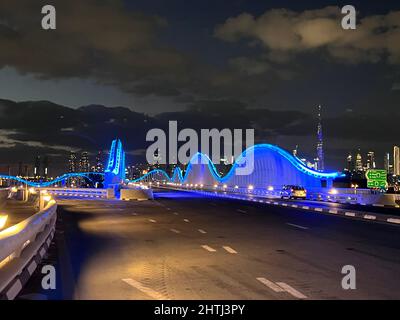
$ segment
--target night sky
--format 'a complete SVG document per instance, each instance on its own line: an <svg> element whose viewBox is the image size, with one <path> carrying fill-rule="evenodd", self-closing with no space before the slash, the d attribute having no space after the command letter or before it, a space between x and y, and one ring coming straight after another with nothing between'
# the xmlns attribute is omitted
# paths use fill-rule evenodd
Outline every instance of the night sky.
<svg viewBox="0 0 400 320"><path fill-rule="evenodd" d="M272 143L291 150L298 144L300 155L311 159L315 156L316 138L316 109L319 104L323 105L326 162L328 169L343 169L347 153L361 148L363 155L371 150L376 152L378 164L383 165L384 152L392 151L393 145L399 144L400 68L400 1L394 1L238 1L179 1L175 0L119 1L54 1L2 0L0 4L0 126L0 164L32 163L37 154L49 154L55 173L65 170L67 152L71 150L106 150L116 134L123 140L130 162L141 158L146 147L145 136L147 130L156 127L164 128L169 120L179 120L179 128L255 128L257 142ZM357 30L341 30L340 6L351 3L358 10ZM41 6L51 4L57 8L57 30L45 31L41 28Z"/></svg>

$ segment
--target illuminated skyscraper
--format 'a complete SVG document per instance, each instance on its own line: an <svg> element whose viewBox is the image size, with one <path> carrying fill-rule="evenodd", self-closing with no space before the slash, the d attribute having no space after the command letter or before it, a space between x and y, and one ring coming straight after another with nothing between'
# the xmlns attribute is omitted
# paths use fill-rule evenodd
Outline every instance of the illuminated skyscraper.
<svg viewBox="0 0 400 320"><path fill-rule="evenodd" d="M40 175L40 170L41 158L42 157L38 156L35 158L34 173L34 177L39 177Z"/></svg>
<svg viewBox="0 0 400 320"><path fill-rule="evenodd" d="M386 154L385 152L384 163L384 168L387 172L388 174L392 174L392 167L390 161L390 154L388 151Z"/></svg>
<svg viewBox="0 0 400 320"><path fill-rule="evenodd" d="M348 154L350 155L348 155L346 160L347 164L346 167L347 171L352 172L354 171L354 165L353 158L351 153Z"/></svg>
<svg viewBox="0 0 400 320"><path fill-rule="evenodd" d="M318 141L317 144L317 151L316 166L316 170L320 171L324 171L324 161L323 142L322 122L322 118L321 111L322 109L320 105L318 107L318 117L317 136Z"/></svg>
<svg viewBox="0 0 400 320"><path fill-rule="evenodd" d="M367 161L366 168L369 169L374 169L376 168L375 155L373 151L371 151L367 153Z"/></svg>
<svg viewBox="0 0 400 320"><path fill-rule="evenodd" d="M77 172L77 158L75 152L71 151L69 156L68 163L68 170L70 173Z"/></svg>
<svg viewBox="0 0 400 320"><path fill-rule="evenodd" d="M364 171L362 159L362 154L361 156L360 149L356 155L355 166L355 170L359 172L360 172Z"/></svg>
<svg viewBox="0 0 400 320"><path fill-rule="evenodd" d="M85 152L82 152L79 165L80 167L80 172L90 172L90 165L88 153L88 152L83 151Z"/></svg>
<svg viewBox="0 0 400 320"><path fill-rule="evenodd" d="M393 158L393 174L397 176L400 176L400 147L396 146L394 147Z"/></svg>
<svg viewBox="0 0 400 320"><path fill-rule="evenodd" d="M104 171L104 167L102 157L102 151L99 151L96 156L95 165L93 168L93 171L96 172L102 172Z"/></svg>
<svg viewBox="0 0 400 320"><path fill-rule="evenodd" d="M46 178L47 178L48 174L48 167L49 165L48 156L45 156L43 162L43 177Z"/></svg>

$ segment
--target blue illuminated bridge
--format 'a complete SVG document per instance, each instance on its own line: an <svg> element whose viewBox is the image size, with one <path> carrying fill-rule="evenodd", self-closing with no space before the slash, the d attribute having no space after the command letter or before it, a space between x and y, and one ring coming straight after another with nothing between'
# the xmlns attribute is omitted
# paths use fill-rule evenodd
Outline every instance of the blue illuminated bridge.
<svg viewBox="0 0 400 320"><path fill-rule="evenodd" d="M221 177L215 166L207 155L196 152L183 172L180 168L176 168L170 177L166 171L158 169L153 170L139 178L132 180L125 179L125 154L120 139L115 139L111 145L108 162L104 173L94 172L66 173L51 181L43 182L32 182L16 176L0 175L0 179L10 179L34 187L47 187L67 180L71 178L81 177L89 179L91 175L101 175L105 178L104 188L131 182L135 183L144 182L165 182L177 184L196 184L205 186L212 186L216 184L223 184L229 187L245 188L250 185L255 188L264 188L268 186L279 188L285 185L299 185L309 188L329 187L334 179L342 175L337 172L321 172L310 169L296 157L279 147L269 144L259 144L246 149L236 160L227 174Z"/></svg>
<svg viewBox="0 0 400 320"><path fill-rule="evenodd" d="M300 160L284 150L276 146L268 144L260 144L249 148L242 153L236 160L227 174L222 176L218 172L215 166L207 155L200 153L195 154L184 171L176 167L171 177L164 170L156 169L139 178L131 182L152 181L161 181L180 184L199 184L205 186L212 186L216 184L223 184L229 187L235 187L242 188L250 186L257 188L265 188L268 186L278 188L284 185L299 185L310 188L318 188L322 186L331 186L332 180L342 175L337 172L321 172L313 170L304 165ZM246 168L252 168L247 171Z"/></svg>

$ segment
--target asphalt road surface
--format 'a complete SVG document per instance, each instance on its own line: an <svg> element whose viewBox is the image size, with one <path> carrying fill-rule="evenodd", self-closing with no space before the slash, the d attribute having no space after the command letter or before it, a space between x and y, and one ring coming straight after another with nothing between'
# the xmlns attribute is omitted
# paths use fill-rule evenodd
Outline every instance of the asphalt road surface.
<svg viewBox="0 0 400 320"><path fill-rule="evenodd" d="M101 200L60 200L56 240L45 263L55 264L57 272L57 289L52 291L39 290L41 275L38 271L21 294L19 298L70 299L400 299L400 226L390 225L262 204L228 199L201 197L195 194L175 191L158 192L156 201L133 202ZM353 265L356 271L356 290L344 290L341 285L344 276L341 272L344 265Z"/></svg>

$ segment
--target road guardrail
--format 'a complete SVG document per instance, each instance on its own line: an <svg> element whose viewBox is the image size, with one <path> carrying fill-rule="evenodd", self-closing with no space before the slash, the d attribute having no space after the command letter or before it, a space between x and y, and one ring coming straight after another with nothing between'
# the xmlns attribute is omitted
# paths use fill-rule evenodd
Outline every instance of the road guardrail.
<svg viewBox="0 0 400 320"><path fill-rule="evenodd" d="M44 209L23 221L0 232L0 299L12 300L16 297L35 270L39 262L45 254L53 236L55 231L55 225L57 217L57 205L55 201L51 199L44 208Z"/></svg>

